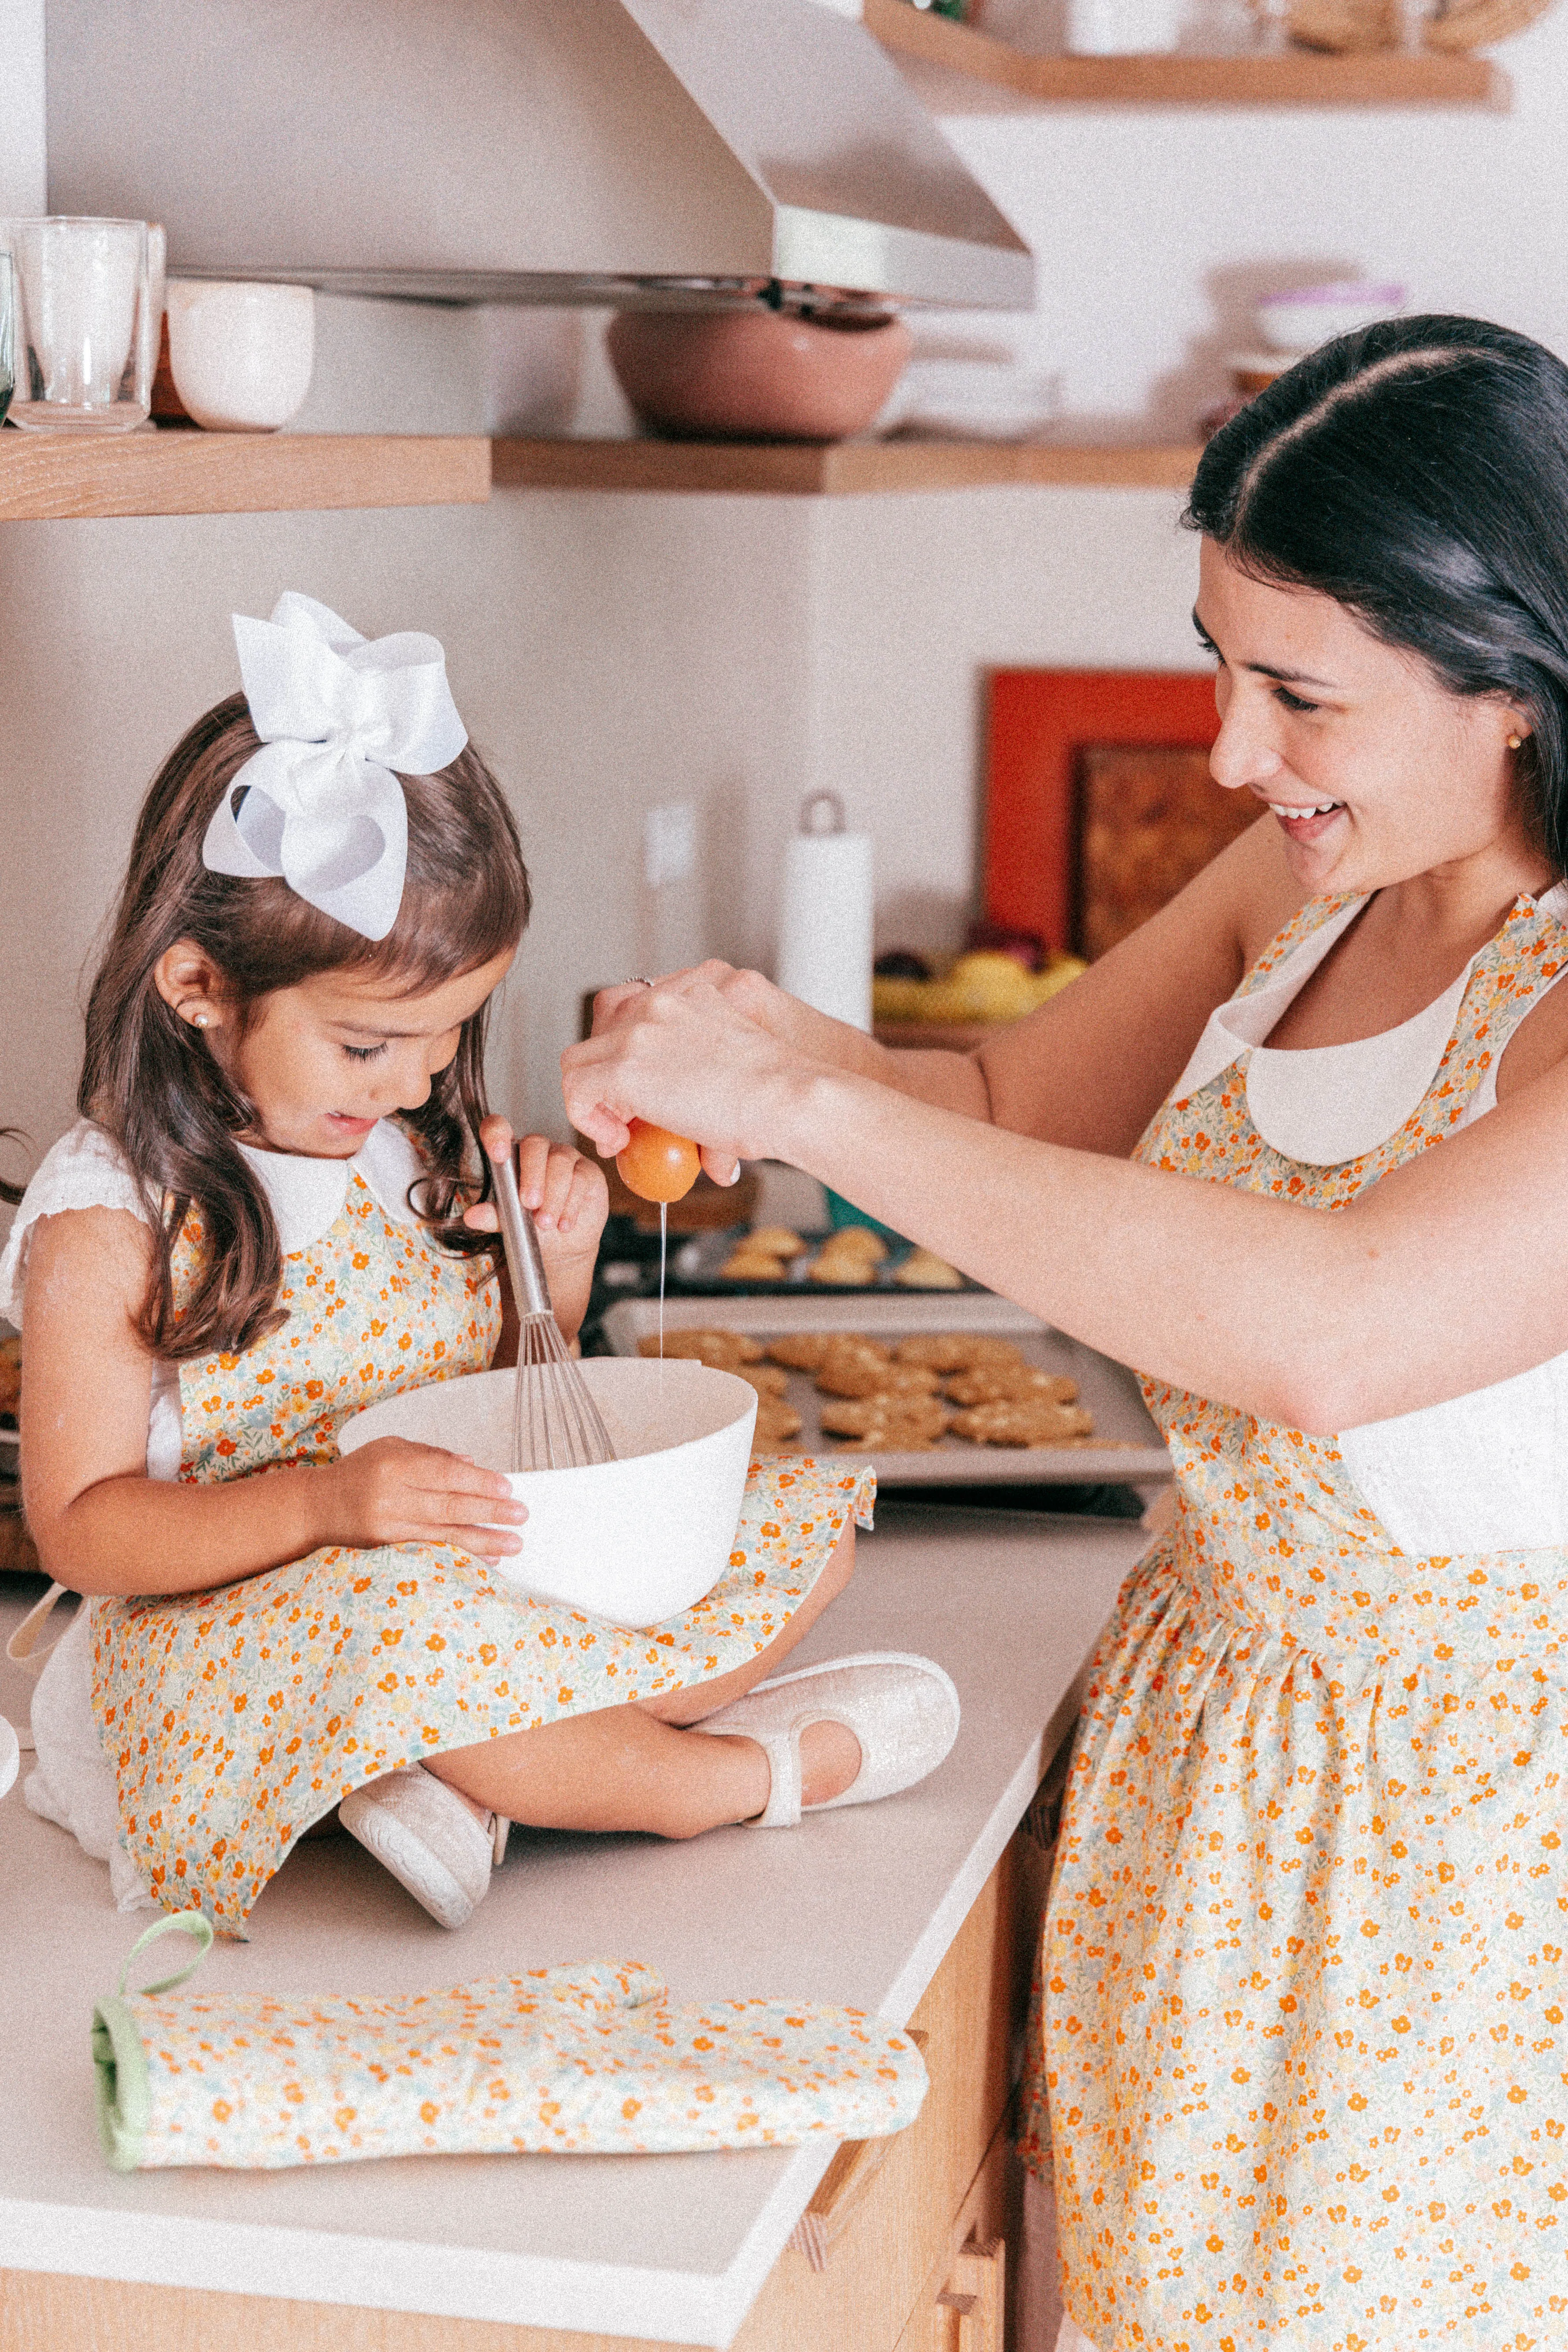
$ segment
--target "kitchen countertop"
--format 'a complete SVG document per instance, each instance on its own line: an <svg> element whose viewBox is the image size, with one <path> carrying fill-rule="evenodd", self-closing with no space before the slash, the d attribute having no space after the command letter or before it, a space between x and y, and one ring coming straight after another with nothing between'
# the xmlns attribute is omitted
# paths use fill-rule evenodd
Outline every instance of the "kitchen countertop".
<svg viewBox="0 0 1568 2352"><path fill-rule="evenodd" d="M1008 1841L1076 1705L1075 1686L1123 1576L1149 1539L1137 1524L990 1510L922 1510L888 1503L876 1534L861 1538L855 1581L803 1643L792 1664L872 1648L926 1651L952 1673L964 1707L959 1743L938 1774L896 1800L826 1814L786 1833L719 1831L689 1844L520 1832L483 1906L457 1936L436 1927L357 1844L336 1836L300 1846L258 1905L247 1945L219 1945L203 1970L208 1989L397 1994L584 1956L638 1958L659 1969L678 1999L770 1994L846 2003L906 2021ZM23 1807L19 1788L0 1803L0 1966L6 1989L7 2097L0 2105L0 2265L726 2347L730 2343L827 2165L832 2147L681 2156L417 2158L266 2174L191 2169L116 2176L98 2150L88 2038L90 2009L149 1916L114 1913L105 1868ZM0 1661L0 1712L26 1719L17 1675ZM0 1638L22 1611L0 1588Z"/></svg>

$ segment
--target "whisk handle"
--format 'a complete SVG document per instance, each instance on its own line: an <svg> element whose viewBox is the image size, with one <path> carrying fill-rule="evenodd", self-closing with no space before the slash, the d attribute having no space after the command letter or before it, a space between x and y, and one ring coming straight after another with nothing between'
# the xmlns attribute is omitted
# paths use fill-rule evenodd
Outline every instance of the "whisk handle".
<svg viewBox="0 0 1568 2352"><path fill-rule="evenodd" d="M533 1217L521 1204L513 1156L510 1150L503 1160L492 1161L503 1244L520 1316L553 1313Z"/></svg>

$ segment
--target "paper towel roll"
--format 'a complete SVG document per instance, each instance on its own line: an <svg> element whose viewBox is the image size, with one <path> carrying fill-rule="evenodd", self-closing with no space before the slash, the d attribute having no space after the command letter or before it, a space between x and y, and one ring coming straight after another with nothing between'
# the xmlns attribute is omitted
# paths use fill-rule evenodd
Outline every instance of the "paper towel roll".
<svg viewBox="0 0 1568 2352"><path fill-rule="evenodd" d="M867 1032L871 1028L873 938L872 841L869 835L840 832L797 834L787 845L780 919L776 979L780 987L822 1013Z"/></svg>

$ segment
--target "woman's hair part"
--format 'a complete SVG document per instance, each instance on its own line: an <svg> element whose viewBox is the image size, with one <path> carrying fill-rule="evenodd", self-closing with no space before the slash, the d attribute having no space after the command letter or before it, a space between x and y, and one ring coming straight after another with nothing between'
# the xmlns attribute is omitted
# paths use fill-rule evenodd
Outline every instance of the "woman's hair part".
<svg viewBox="0 0 1568 2352"><path fill-rule="evenodd" d="M283 1265L270 1205L236 1143L256 1118L201 1037L161 995L154 971L166 950L191 940L221 976L241 1036L266 996L331 971L353 971L412 995L480 968L514 949L531 913L531 890L515 824L498 785L471 744L436 775L401 777L409 823L406 874L397 919L387 937L374 942L308 903L279 878L243 879L207 869L201 848L213 811L259 744L243 695L231 695L191 727L155 778L139 816L126 877L89 1002L79 1109L113 1136L139 1180L158 1237L138 1330L152 1353L172 1362L244 1349L286 1319L275 1305ZM488 1005L465 1023L454 1061L434 1077L426 1103L403 1115L425 1163L415 1202L447 1250L494 1254L495 1239L462 1225L461 1209L490 1192L489 1163L473 1141L484 1110L483 1056ZM190 1295L176 1302L172 1267L173 1244L193 1210L203 1228L202 1261Z"/></svg>
<svg viewBox="0 0 1568 2352"><path fill-rule="evenodd" d="M1420 657L1447 689L1462 698L1499 696L1529 712L1531 733L1513 762L1526 813L1558 874L1568 873L1568 367L1531 339L1485 320L1428 314L1381 322L1334 340L1291 367L1219 430L1200 459L1184 521L1215 541L1237 568L1271 584L1316 590L1342 604L1381 641Z"/></svg>

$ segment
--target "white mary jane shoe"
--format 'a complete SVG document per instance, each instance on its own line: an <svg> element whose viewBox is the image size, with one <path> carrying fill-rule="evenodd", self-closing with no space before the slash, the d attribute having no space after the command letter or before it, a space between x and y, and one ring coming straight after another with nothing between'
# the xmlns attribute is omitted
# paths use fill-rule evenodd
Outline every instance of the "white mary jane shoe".
<svg viewBox="0 0 1568 2352"><path fill-rule="evenodd" d="M444 1927L454 1929L466 1922L488 1890L492 1868L503 1859L510 1823L504 1816L493 1815L482 1823L458 1792L416 1764L380 1777L342 1798L338 1810L341 1823Z"/></svg>
<svg viewBox="0 0 1568 2352"><path fill-rule="evenodd" d="M773 1777L769 1802L746 1826L793 1827L802 1820L801 1735L809 1725L824 1720L840 1722L853 1733L861 1749L861 1767L848 1790L807 1810L814 1811L878 1801L911 1786L933 1771L952 1749L960 1727L960 1702L952 1678L933 1661L910 1653L858 1654L761 1681L748 1695L690 1727L705 1734L751 1737L764 1749Z"/></svg>

